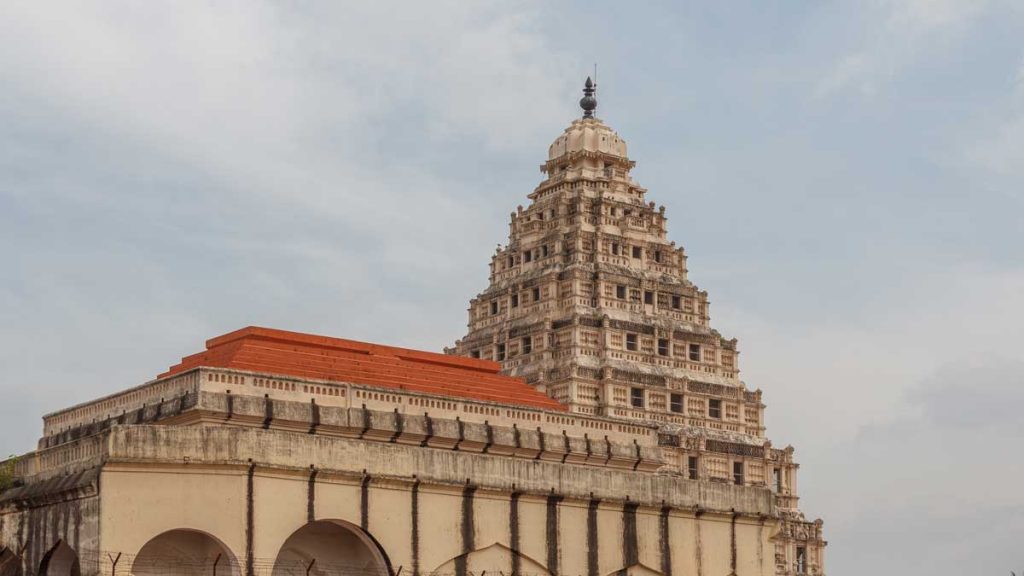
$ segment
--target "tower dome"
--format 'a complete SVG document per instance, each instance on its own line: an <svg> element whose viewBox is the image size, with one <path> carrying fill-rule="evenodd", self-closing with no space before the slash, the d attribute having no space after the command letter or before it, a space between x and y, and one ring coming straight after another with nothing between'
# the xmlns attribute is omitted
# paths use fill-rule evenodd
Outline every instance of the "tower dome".
<svg viewBox="0 0 1024 576"><path fill-rule="evenodd" d="M628 157L626 143L617 133L597 118L584 118L575 120L549 147L549 161L571 154L587 152L605 154L625 159Z"/></svg>
<svg viewBox="0 0 1024 576"><path fill-rule="evenodd" d="M549 148L549 162L568 155L578 156L582 153L596 153L602 155L608 155L626 159L627 155L626 143L617 133L593 115L598 103L596 97L596 84L588 76L583 90L584 96L580 101L580 105L584 112L583 117L574 121L552 144Z"/></svg>

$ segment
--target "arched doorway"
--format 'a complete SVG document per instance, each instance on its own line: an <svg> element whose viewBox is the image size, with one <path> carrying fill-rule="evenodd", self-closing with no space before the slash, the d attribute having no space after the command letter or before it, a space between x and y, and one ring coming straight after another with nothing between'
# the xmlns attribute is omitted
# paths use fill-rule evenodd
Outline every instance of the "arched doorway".
<svg viewBox="0 0 1024 576"><path fill-rule="evenodd" d="M222 542L207 533L188 529L177 529L160 534L146 543L138 553L131 567L132 573L136 576L240 576L239 566L234 556Z"/></svg>
<svg viewBox="0 0 1024 576"><path fill-rule="evenodd" d="M379 546L367 533L357 526L338 520L322 520L308 523L290 536L285 542L276 558L272 576L339 576L389 576L388 562Z"/></svg>
<svg viewBox="0 0 1024 576"><path fill-rule="evenodd" d="M22 576L23 572L22 561L21 557L11 549L0 546L0 576Z"/></svg>
<svg viewBox="0 0 1024 576"><path fill-rule="evenodd" d="M61 540L45 554L40 564L39 576L80 576L80 566L77 553L62 540Z"/></svg>

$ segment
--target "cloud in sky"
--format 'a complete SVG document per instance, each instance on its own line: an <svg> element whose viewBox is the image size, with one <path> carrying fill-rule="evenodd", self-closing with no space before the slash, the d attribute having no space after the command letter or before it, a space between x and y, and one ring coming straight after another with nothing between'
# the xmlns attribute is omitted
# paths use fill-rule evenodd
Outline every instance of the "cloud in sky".
<svg viewBox="0 0 1024 576"><path fill-rule="evenodd" d="M822 78L816 89L817 96L826 96L845 89L853 89L866 96L871 96L879 89L879 85L896 79L902 69L949 49L956 49L957 45L994 3L984 0L965 2L954 0L883 0L863 4L857 12L864 15L867 24L855 34L855 48L840 57L831 71Z"/></svg>
<svg viewBox="0 0 1024 576"><path fill-rule="evenodd" d="M44 412L145 381L214 335L252 323L439 350L464 333L467 300L485 286L488 257L507 235L507 217L535 186L548 145L576 114L581 80L600 62L600 114L627 139L650 199L668 207L671 238L687 247L692 279L711 293L713 324L740 341L744 379L765 392L770 438L797 447L805 512L826 519L829 574L984 574L1020 568L1021 461L1012 457L1024 433L1011 408L1020 405L1024 311L1024 171L1022 11L1011 2L914 2L769 7L762 3L702 5L386 3L368 5L221 3L4 4L0 9L0 330L0 454L29 450Z"/></svg>

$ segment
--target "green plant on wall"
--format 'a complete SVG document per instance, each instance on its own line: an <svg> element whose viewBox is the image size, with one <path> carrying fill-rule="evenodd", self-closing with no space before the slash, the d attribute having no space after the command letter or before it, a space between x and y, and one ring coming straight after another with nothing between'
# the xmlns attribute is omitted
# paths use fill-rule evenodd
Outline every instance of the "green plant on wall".
<svg viewBox="0 0 1024 576"><path fill-rule="evenodd" d="M15 480L15 467L18 459L12 455L6 461L0 462L0 493L14 486Z"/></svg>

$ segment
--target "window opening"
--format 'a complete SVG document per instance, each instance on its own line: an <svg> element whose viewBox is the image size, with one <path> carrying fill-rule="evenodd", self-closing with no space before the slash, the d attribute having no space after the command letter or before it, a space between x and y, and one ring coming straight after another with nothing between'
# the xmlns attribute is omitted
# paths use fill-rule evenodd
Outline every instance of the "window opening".
<svg viewBox="0 0 1024 576"><path fill-rule="evenodd" d="M682 413L684 410L684 399L682 394L672 393L670 397L670 411L674 413Z"/></svg>
<svg viewBox="0 0 1024 576"><path fill-rule="evenodd" d="M700 361L700 345L691 343L688 348L689 356L690 361Z"/></svg>
<svg viewBox="0 0 1024 576"><path fill-rule="evenodd" d="M644 408L644 394L642 388L631 388L631 406L635 408Z"/></svg>
<svg viewBox="0 0 1024 576"><path fill-rule="evenodd" d="M632 351L636 351L638 348L637 342L638 338L637 339L637 334L628 333L626 336L626 349Z"/></svg>

